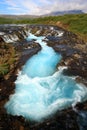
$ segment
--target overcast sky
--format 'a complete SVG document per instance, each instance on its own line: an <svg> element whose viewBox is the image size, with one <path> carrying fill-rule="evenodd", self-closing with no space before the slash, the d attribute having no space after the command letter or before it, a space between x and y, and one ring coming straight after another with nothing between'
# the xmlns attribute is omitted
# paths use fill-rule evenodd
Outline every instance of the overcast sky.
<svg viewBox="0 0 87 130"><path fill-rule="evenodd" d="M74 10L81 10L87 13L87 0L0 0L0 14L26 14L37 15L41 15L56 11Z"/></svg>

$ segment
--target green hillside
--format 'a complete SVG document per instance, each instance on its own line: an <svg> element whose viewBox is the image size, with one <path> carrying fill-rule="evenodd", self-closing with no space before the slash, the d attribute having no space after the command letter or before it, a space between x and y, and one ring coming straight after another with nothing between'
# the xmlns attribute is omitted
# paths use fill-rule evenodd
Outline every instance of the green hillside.
<svg viewBox="0 0 87 130"><path fill-rule="evenodd" d="M0 24L41 24L56 25L68 30L73 32L77 34L78 34L79 37L86 41L87 41L87 14L79 14L75 15L71 15L55 16L44 17L34 18L25 18L19 19L21 18L16 19L14 18L12 19L13 18L0 17ZM10 45L9 46L9 50L7 46L9 45L5 44L7 45L4 45L5 48L3 48L3 45L4 44L0 44L0 48L3 50L0 51L4 53L5 51L5 56L3 59L2 55L3 55L1 52L0 67L0 75L3 75L8 73L8 72L11 68L15 61L13 60L15 60L14 56L15 58L15 52L14 48ZM5 49L6 47L7 48L6 52ZM11 58L10 56L11 54Z"/></svg>
<svg viewBox="0 0 87 130"><path fill-rule="evenodd" d="M82 37L83 39L87 41L87 14L70 14L72 15L68 14L70 15L56 16L41 17L37 18L25 18L19 19L21 18L17 19L14 19L10 18L0 17L0 24L15 24L13 23L18 24L44 24L57 25L62 27L75 33Z"/></svg>

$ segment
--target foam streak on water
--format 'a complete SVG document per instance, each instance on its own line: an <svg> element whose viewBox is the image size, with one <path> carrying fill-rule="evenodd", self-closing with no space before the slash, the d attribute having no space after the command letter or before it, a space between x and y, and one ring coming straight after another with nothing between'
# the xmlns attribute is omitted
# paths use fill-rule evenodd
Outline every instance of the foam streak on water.
<svg viewBox="0 0 87 130"><path fill-rule="evenodd" d="M13 115L21 115L30 120L40 121L45 118L53 114L58 110L64 109L67 108L72 105L73 106L78 102L80 102L87 99L87 88L81 84L77 84L75 81L75 78L70 77L66 76L63 75L63 70L68 68L64 67L59 67L57 71L57 67L56 69L57 64L61 59L62 58L60 54L56 53L52 48L47 46L45 42L43 42L44 37L37 37L31 34L30 34L28 38L26 39L29 40L36 39L36 42L40 42L38 43L42 46L42 50L37 54L33 56L27 62L23 68L23 70L19 74L15 83L16 85L15 92L14 94L10 96L10 100L6 103L5 107L7 110L7 112Z"/></svg>

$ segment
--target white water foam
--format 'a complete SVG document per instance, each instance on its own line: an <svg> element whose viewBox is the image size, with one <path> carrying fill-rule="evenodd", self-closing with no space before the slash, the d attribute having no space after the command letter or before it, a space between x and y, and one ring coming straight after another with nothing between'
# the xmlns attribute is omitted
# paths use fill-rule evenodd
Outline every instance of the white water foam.
<svg viewBox="0 0 87 130"><path fill-rule="evenodd" d="M30 34L28 38L28 40L36 39L42 47L42 50L37 54L33 56L32 57L32 58L28 60L23 69L19 74L16 81L15 80L16 89L15 87L15 92L14 94L10 96L10 100L6 103L5 107L7 110L7 112L13 115L21 115L27 119L36 121L40 121L48 117L48 116L52 116L56 111L64 109L69 107L70 106L75 106L76 103L79 102L83 101L87 99L87 89L84 85L80 84L78 84L75 82L75 78L63 75L63 73L64 69L68 69L65 67L59 67L57 71L56 65L61 59L62 58L61 55L54 52L52 48L47 46L45 42L41 41L45 38L43 37L37 37L31 34Z"/></svg>

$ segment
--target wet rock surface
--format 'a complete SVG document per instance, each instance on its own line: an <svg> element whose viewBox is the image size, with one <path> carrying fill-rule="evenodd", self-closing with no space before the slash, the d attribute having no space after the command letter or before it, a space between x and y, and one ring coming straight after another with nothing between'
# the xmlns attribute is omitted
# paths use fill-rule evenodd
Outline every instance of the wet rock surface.
<svg viewBox="0 0 87 130"><path fill-rule="evenodd" d="M9 76L6 77L8 78L2 77L0 79L0 130L50 130L87 130L87 123L86 125L87 117L87 101L83 103L78 103L76 106L75 111L71 108L58 112L49 119L47 119L43 122L38 123L27 121L21 116L12 116L7 114L5 108L4 110L4 105L7 101L9 99L9 95L13 93L14 93L15 86L14 81L16 80L18 71L22 69L21 68L29 58L33 55L37 53L41 50L41 46L33 40L34 41L27 42L25 38L29 35L29 31L33 33L38 36L46 36L46 41L48 45L54 48L54 50L62 54L62 60L58 66L66 66L69 68L63 72L66 75L70 75L77 76L76 81L80 83L82 83L87 86L87 43L80 39L76 35L61 28L55 26L37 25L0 25L0 42L6 42L13 45L18 55L18 61L17 59L16 64L14 67L13 71L10 72Z"/></svg>
<svg viewBox="0 0 87 130"><path fill-rule="evenodd" d="M54 40L50 40L48 41L48 45L54 48L54 50L62 54L63 58L60 64L63 65L68 66L68 68L65 73L67 75L71 75L78 76L82 83L83 81L87 86L87 81L86 83L87 79L87 43L84 43L84 41L80 39L78 39L77 35L74 34L70 32L65 32L64 36L63 36L60 38L53 41ZM49 37L47 38L49 39Z"/></svg>

